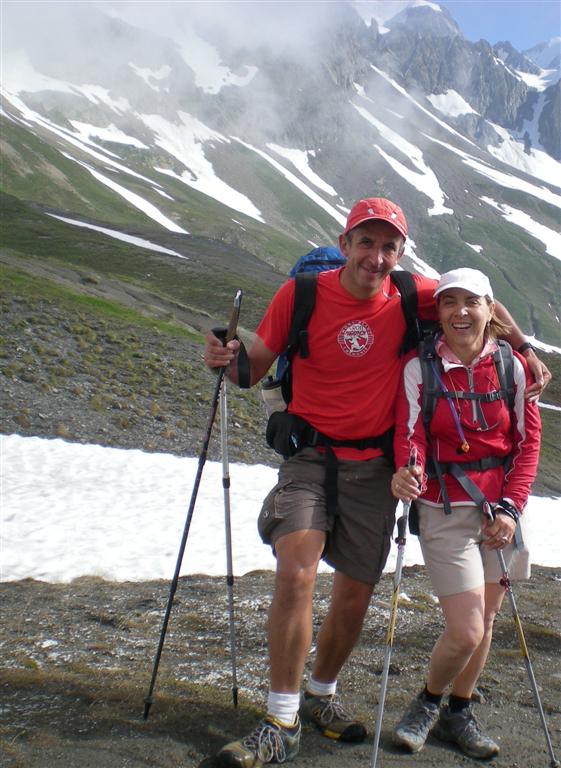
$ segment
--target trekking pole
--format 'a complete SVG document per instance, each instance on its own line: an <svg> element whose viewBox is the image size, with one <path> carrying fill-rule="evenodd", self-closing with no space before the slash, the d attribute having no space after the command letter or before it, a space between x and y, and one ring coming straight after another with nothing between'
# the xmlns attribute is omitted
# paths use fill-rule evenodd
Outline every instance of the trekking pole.
<svg viewBox="0 0 561 768"><path fill-rule="evenodd" d="M213 425L218 407L219 395L227 366L218 369L216 383L211 404L211 409L207 421L205 434L202 449L199 457L198 466L181 541L174 574L170 586L168 601L163 621L149 688L147 695L144 700L144 720L148 719L150 708L152 704L152 697L174 597L177 587L182 562L203 470L206 459ZM229 325L226 334L226 342L234 338L236 333L240 310L242 295L242 291L238 290L234 298L233 309Z"/></svg>
<svg viewBox="0 0 561 768"><path fill-rule="evenodd" d="M556 758L553 749L551 738L547 724L527 646L522 626L504 557L502 550L498 548L497 553L502 575L500 583L504 588L510 603L514 622L531 687L534 699L540 718L550 758L550 768L559 768L560 764ZM495 520L495 514L488 502L484 502L484 514L491 520Z"/></svg>
<svg viewBox="0 0 561 768"><path fill-rule="evenodd" d="M403 502L402 514L397 521L397 535L395 541L398 546L396 564L393 582L393 591L389 623L386 640L386 645L381 682L373 749L372 768L376 768L386 694L397 613L401 579L402 567L405 551L407 528L411 501ZM408 467L413 468L416 464L417 450L413 448L409 458Z"/></svg>
<svg viewBox="0 0 561 768"><path fill-rule="evenodd" d="M225 532L227 571L226 579L228 599L230 642L232 671L232 694L234 707L238 706L238 697L236 651L235 623L234 616L234 585L230 505L230 481L227 431L227 413L226 378L223 377L220 393L220 409L221 443L223 477ZM214 334L221 338L222 334L215 329Z"/></svg>

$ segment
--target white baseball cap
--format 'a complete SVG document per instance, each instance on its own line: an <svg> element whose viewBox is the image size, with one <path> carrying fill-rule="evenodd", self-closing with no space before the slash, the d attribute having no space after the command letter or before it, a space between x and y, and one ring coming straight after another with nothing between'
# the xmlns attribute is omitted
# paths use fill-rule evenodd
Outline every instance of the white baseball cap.
<svg viewBox="0 0 561 768"><path fill-rule="evenodd" d="M493 292L488 278L485 274L478 270L470 268L458 268L442 274L433 295L435 297L442 292L451 288L461 288L477 296L487 296L493 300Z"/></svg>

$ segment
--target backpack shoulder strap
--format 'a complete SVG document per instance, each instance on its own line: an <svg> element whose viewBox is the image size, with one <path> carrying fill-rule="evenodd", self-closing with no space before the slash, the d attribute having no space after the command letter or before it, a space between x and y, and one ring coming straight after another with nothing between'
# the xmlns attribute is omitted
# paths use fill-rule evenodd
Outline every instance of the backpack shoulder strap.
<svg viewBox="0 0 561 768"><path fill-rule="evenodd" d="M284 401L288 404L292 401L292 360L298 352L304 358L309 356L308 332L307 328L315 307L318 272L301 272L294 275L295 287L294 304L291 327L289 333L287 347L285 352L282 370L277 369L277 374L281 384L281 389Z"/></svg>
<svg viewBox="0 0 561 768"><path fill-rule="evenodd" d="M301 357L309 357L308 333L307 328L315 307L318 272L302 272L295 275L295 284L294 307L291 327L289 333L286 353L288 360L292 360L298 351Z"/></svg>
<svg viewBox="0 0 561 768"><path fill-rule="evenodd" d="M390 274L391 280L400 292L402 309L406 324L406 332L400 352L401 356L410 349L414 348L421 339L422 336L417 316L418 302L417 288L412 274L406 270L394 270Z"/></svg>
<svg viewBox="0 0 561 768"><path fill-rule="evenodd" d="M498 340L498 347L493 356L499 382L500 388L511 412L514 407L514 370L513 353L511 345L507 342L503 340Z"/></svg>
<svg viewBox="0 0 561 768"><path fill-rule="evenodd" d="M418 301L416 285L412 274L405 270L400 270L394 269L390 274L390 278L399 291L401 296L401 302L403 311L407 324L408 329L415 321L416 319Z"/></svg>
<svg viewBox="0 0 561 768"><path fill-rule="evenodd" d="M441 363L435 351L435 337L433 333L432 335L426 335L418 345L418 353L421 369L423 389L422 404L422 417L427 437L430 435L430 424L436 408L436 404L441 392L434 370L435 365L440 367Z"/></svg>

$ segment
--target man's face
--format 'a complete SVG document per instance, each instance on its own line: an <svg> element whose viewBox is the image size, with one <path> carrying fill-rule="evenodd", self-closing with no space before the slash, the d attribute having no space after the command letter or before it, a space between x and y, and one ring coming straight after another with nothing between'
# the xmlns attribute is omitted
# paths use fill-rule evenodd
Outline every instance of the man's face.
<svg viewBox="0 0 561 768"><path fill-rule="evenodd" d="M404 238L392 225L384 221L376 220L369 220L350 231L350 243L347 237L341 235L339 239L340 249L347 259L347 263L341 277L341 283L350 293L358 298L368 298L376 294L381 288L385 278L393 269L403 254L404 244Z"/></svg>

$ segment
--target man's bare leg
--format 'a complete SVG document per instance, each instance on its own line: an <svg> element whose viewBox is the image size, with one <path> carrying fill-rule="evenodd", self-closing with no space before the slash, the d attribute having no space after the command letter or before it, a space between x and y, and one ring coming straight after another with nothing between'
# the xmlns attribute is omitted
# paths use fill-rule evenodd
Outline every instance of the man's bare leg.
<svg viewBox="0 0 561 768"><path fill-rule="evenodd" d="M271 691L294 693L299 692L304 667L312 639L312 601L318 564L325 544L325 533L317 530L296 531L280 538L275 545L277 564L275 590L269 614L268 629Z"/></svg>
<svg viewBox="0 0 561 768"><path fill-rule="evenodd" d="M312 674L313 678L319 682L330 682L335 681L339 672L358 640L373 590L373 585L349 577L337 571L334 575L330 607L318 633L316 657Z"/></svg>

